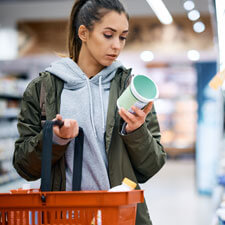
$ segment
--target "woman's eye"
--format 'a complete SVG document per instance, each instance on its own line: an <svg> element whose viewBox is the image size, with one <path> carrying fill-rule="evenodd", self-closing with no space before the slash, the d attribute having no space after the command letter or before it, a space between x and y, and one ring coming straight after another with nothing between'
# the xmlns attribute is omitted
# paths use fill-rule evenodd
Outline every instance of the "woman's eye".
<svg viewBox="0 0 225 225"><path fill-rule="evenodd" d="M120 40L123 40L121 41L128 39L126 37L122 37L121 35Z"/></svg>
<svg viewBox="0 0 225 225"><path fill-rule="evenodd" d="M111 39L112 35L104 34L105 38L109 39L110 37Z"/></svg>

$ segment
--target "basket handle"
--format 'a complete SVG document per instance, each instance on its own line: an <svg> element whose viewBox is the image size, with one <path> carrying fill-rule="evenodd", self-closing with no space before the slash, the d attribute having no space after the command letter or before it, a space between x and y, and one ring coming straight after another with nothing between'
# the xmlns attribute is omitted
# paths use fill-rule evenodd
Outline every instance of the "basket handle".
<svg viewBox="0 0 225 225"><path fill-rule="evenodd" d="M53 126L58 124L59 128L63 126L63 122L58 120L54 121L50 121L46 120L44 124L43 131L43 142L42 147L41 178L41 186L40 188L42 192L52 191L51 190L51 185L52 187L51 180L51 170L52 164L51 166L52 158L52 148ZM77 137L75 139L74 152L73 173L72 191L77 191L81 190L82 167L83 155L83 149L84 135L83 130L80 126L79 129L79 133Z"/></svg>

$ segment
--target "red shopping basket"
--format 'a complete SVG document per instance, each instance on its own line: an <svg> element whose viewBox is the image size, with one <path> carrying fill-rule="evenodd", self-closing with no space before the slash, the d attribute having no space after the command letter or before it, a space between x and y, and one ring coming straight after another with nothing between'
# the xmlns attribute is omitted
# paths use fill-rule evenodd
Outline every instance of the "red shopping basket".
<svg viewBox="0 0 225 225"><path fill-rule="evenodd" d="M41 178L41 190L12 190L11 193L4 193L0 194L0 225L82 225L135 225L137 203L140 203L144 201L143 190L137 190L122 192L92 191L77 191L80 187L81 181L77 173L73 173L76 182L75 191L69 191L51 192L51 171L52 137L52 129L53 123L57 122L46 121L43 131L42 165ZM79 154L82 153L83 139L83 133L82 128L80 128L78 137L76 137L77 144L75 149Z"/></svg>
<svg viewBox="0 0 225 225"><path fill-rule="evenodd" d="M17 191L15 190L10 193L6 193L0 194L0 225L41 225L45 224L52 225L73 225L135 225L137 203L140 203L144 201L143 190L139 190L120 192L94 191L78 191L68 192L64 191L60 192L43 192L36 190L25 190Z"/></svg>

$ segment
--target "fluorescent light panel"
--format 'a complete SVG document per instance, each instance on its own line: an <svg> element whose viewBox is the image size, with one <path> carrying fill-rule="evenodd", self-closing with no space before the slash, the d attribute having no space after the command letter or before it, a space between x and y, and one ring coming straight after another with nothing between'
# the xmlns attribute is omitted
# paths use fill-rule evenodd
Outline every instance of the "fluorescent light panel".
<svg viewBox="0 0 225 225"><path fill-rule="evenodd" d="M154 59L154 55L152 51L143 51L140 56L143 61L145 62L149 62L153 60Z"/></svg>
<svg viewBox="0 0 225 225"><path fill-rule="evenodd" d="M161 23L166 24L171 24L173 22L173 18L172 17L162 0L146 0L147 2L150 6L156 15L158 19L159 19Z"/></svg>
<svg viewBox="0 0 225 225"><path fill-rule="evenodd" d="M220 61L219 59L220 66L220 70L221 70L225 69L225 35L224 23L225 19L225 7L224 0L216 0L216 4L217 18L218 24L217 22L218 35L219 51L219 55ZM225 85L225 81L224 83L223 87ZM225 87L224 88L225 90Z"/></svg>
<svg viewBox="0 0 225 225"><path fill-rule="evenodd" d="M0 60L11 60L16 58L18 51L18 35L17 31L13 28L0 28Z"/></svg>
<svg viewBox="0 0 225 225"><path fill-rule="evenodd" d="M201 32L205 31L205 26L203 22L199 21L195 23L194 22L193 28L196 33L203 33Z"/></svg>
<svg viewBox="0 0 225 225"><path fill-rule="evenodd" d="M200 17L200 12L197 10L193 10L188 13L188 17L191 21L195 21L199 19Z"/></svg>
<svg viewBox="0 0 225 225"><path fill-rule="evenodd" d="M196 50L189 50L187 54L187 55L189 59L189 60L194 61L198 61L200 58L200 53Z"/></svg>
<svg viewBox="0 0 225 225"><path fill-rule="evenodd" d="M190 10L194 9L195 5L193 1L189 0L185 2L184 1L184 6L185 10L189 11Z"/></svg>

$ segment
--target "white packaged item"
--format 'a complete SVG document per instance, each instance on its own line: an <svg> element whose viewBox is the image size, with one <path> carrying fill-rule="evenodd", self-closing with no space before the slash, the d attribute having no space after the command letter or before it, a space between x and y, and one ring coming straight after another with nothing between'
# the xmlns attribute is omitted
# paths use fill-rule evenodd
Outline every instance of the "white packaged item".
<svg viewBox="0 0 225 225"><path fill-rule="evenodd" d="M129 179L128 178L124 178L121 185L116 186L110 189L109 188L109 192L115 192L119 191L117 192L124 191L130 191L135 189L137 184Z"/></svg>

